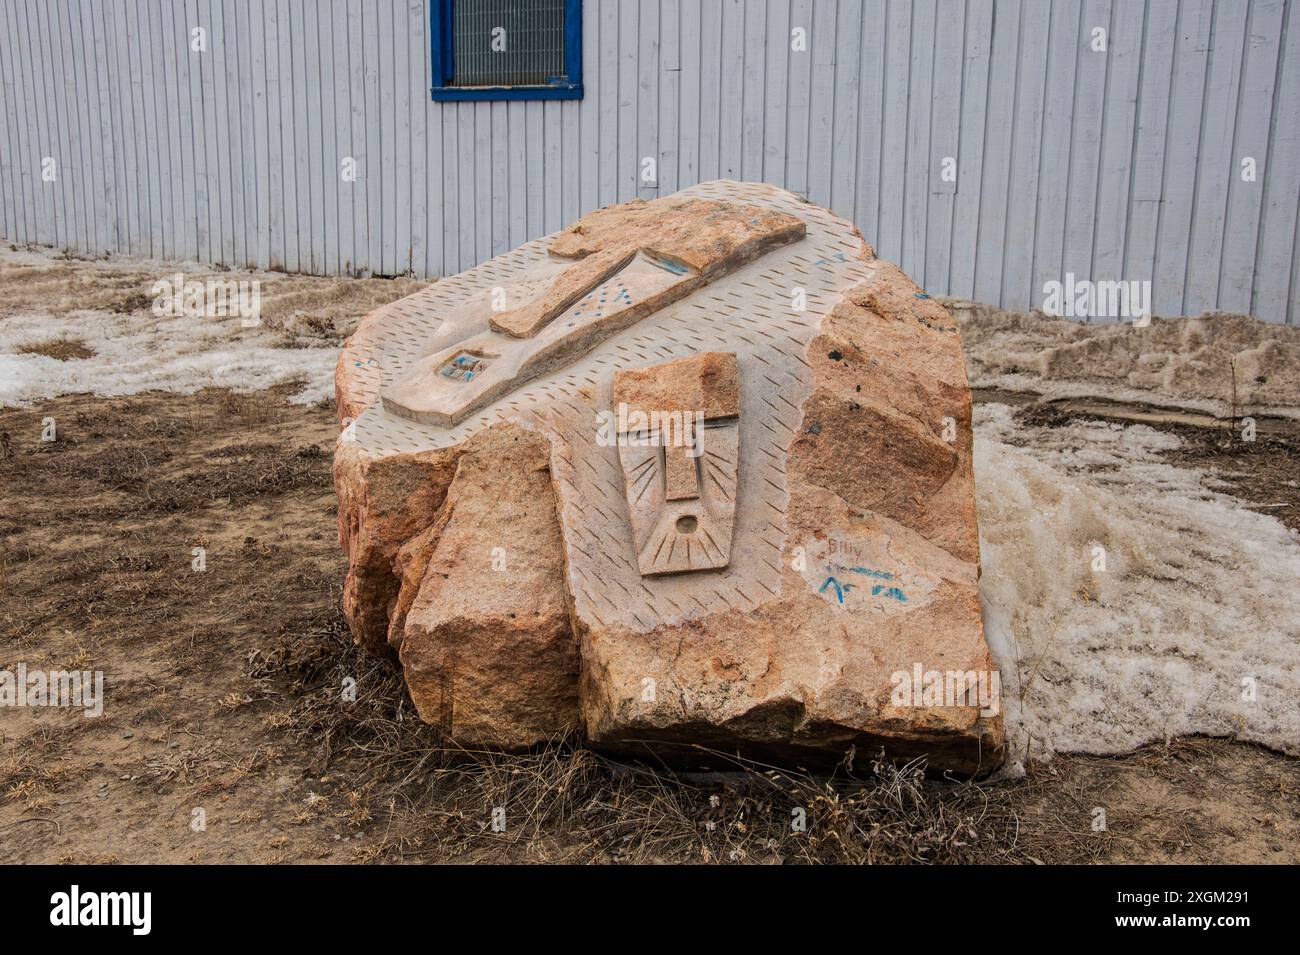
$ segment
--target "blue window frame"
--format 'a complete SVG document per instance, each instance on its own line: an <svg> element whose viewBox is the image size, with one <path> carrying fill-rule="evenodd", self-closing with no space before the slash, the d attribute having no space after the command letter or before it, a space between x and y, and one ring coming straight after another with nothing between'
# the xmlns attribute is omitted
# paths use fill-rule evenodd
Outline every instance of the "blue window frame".
<svg viewBox="0 0 1300 955"><path fill-rule="evenodd" d="M435 0L431 5L432 100L439 101L581 99L583 95L581 63L581 0Z"/></svg>

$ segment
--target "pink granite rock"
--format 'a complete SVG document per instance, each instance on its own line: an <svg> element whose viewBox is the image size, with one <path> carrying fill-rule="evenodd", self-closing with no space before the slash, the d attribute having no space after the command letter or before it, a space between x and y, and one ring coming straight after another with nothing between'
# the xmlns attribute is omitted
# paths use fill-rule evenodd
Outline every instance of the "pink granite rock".
<svg viewBox="0 0 1300 955"><path fill-rule="evenodd" d="M754 184L708 183L667 199L602 210L558 233L366 317L339 362L339 413L351 422L335 456L341 535L350 560L344 607L358 639L372 649L396 649L420 715L463 744L521 748L576 728L597 748L699 762L709 749L824 764L850 752L929 757L933 765L974 773L998 765L1003 747L998 676L984 639L978 595L979 560L971 459L970 396L955 322L895 267L878 261L850 224L781 190ZM572 333L611 314L619 317L595 336ZM616 249L618 261L582 260ZM663 294L693 275L683 294Z"/></svg>

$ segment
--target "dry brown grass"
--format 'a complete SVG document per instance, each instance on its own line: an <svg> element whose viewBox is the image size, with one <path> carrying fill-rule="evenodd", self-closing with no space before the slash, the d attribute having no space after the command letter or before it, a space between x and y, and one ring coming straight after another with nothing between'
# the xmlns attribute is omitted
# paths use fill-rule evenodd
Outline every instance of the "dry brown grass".
<svg viewBox="0 0 1300 955"><path fill-rule="evenodd" d="M17 349L19 354L37 354L60 360L92 358L95 352L82 341L73 339L58 339L21 346Z"/></svg>
<svg viewBox="0 0 1300 955"><path fill-rule="evenodd" d="M215 419L236 439L197 451L189 444L197 423L188 419L144 416L121 422L91 422L81 414L61 423L58 440L39 445L10 466L23 469L23 479L79 491L78 501L94 501L93 516L98 520L115 516L188 512L215 502L239 504L300 489L315 488L329 480L330 456L315 444L296 445L266 440L237 440L241 436L271 429L283 417L283 403L269 399L263 394L249 395L221 392L216 395ZM102 497L106 494L122 495L120 510ZM112 432L129 429L133 440L124 443ZM169 473L165 483L157 479L163 470ZM70 516L83 516L79 506Z"/></svg>
<svg viewBox="0 0 1300 955"><path fill-rule="evenodd" d="M900 767L869 758L847 761L831 776L818 776L713 753L712 760L727 771L704 774L678 774L665 767L619 761L593 752L575 739L557 739L526 753L470 752L445 742L417 718L396 670L354 648L339 613L332 609L283 634L276 647L249 655L249 674L252 679L288 684L297 699L282 727L318 751L313 771L342 773L350 782L354 807L380 820L385 834L370 856L391 861L504 859L533 862L944 863L1018 861L1018 817L1008 792L976 783L929 778L920 760ZM339 691L346 676L357 680L357 700L343 703Z"/></svg>

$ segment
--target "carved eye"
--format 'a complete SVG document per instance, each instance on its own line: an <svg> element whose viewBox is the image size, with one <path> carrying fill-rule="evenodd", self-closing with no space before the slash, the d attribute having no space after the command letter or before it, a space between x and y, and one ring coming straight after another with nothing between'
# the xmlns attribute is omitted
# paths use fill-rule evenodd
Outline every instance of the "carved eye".
<svg viewBox="0 0 1300 955"><path fill-rule="evenodd" d="M698 521L696 517L691 515L685 515L678 518L676 522L676 528L679 533L684 534L691 534L695 532L698 526Z"/></svg>

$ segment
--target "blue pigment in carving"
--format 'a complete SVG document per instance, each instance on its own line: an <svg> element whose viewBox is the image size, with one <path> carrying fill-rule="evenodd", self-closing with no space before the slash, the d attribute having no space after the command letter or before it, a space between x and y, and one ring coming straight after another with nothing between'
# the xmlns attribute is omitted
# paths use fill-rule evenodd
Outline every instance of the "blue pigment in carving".
<svg viewBox="0 0 1300 955"><path fill-rule="evenodd" d="M907 598L901 589L897 587L889 587L887 588L882 585L873 585L871 592L873 596L881 596L890 597L898 600L901 602L907 602Z"/></svg>
<svg viewBox="0 0 1300 955"><path fill-rule="evenodd" d="M686 267L678 263L663 259L652 258L648 260L654 265L675 274L680 275L685 274L687 270Z"/></svg>
<svg viewBox="0 0 1300 955"><path fill-rule="evenodd" d="M481 357L466 353L462 353L454 358L443 367L440 372L442 376L453 380L470 381L487 366L487 362Z"/></svg>

